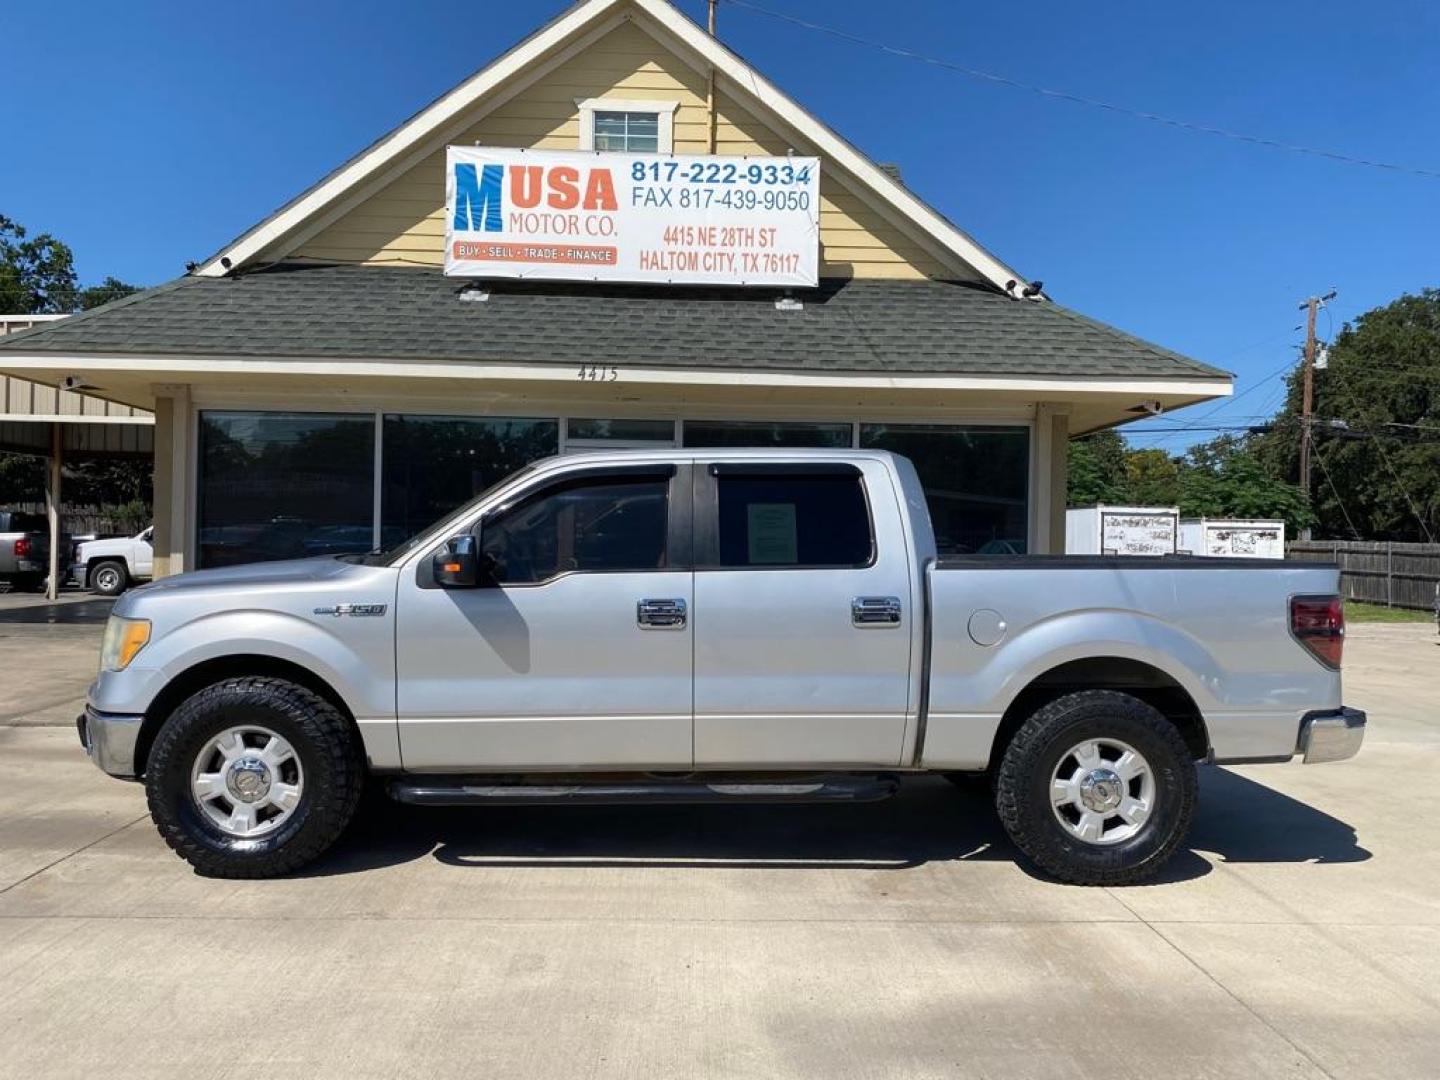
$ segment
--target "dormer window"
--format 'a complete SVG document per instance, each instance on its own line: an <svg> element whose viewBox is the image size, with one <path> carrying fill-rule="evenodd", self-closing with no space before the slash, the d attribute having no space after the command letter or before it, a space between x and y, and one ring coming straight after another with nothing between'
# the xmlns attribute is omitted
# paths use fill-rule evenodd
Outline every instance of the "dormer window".
<svg viewBox="0 0 1440 1080"><path fill-rule="evenodd" d="M580 149L600 152L673 153L673 118L679 102L598 98L578 101L580 128Z"/></svg>
<svg viewBox="0 0 1440 1080"><path fill-rule="evenodd" d="M657 113L605 111L595 111L594 116L594 149L599 151L658 152L659 118Z"/></svg>

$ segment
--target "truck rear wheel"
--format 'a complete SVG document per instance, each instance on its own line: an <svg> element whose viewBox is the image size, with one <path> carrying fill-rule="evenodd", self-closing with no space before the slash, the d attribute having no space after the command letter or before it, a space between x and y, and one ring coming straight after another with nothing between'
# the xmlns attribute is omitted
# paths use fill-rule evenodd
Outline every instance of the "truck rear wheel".
<svg viewBox="0 0 1440 1080"><path fill-rule="evenodd" d="M335 706L305 687L274 677L230 678L203 689L182 703L159 730L144 774L150 812L164 840L203 875L230 878L268 878L295 871L326 851L350 822L365 780L360 748L348 722Z"/></svg>
<svg viewBox="0 0 1440 1080"><path fill-rule="evenodd" d="M1196 768L1183 738L1173 724L1154 707L1128 694L1090 689L1061 697L1040 708L1023 723L1005 750L996 778L996 804L1002 822L1014 843L1041 868L1059 880L1083 885L1115 885L1139 882L1155 874L1185 840L1193 815L1197 793Z"/></svg>

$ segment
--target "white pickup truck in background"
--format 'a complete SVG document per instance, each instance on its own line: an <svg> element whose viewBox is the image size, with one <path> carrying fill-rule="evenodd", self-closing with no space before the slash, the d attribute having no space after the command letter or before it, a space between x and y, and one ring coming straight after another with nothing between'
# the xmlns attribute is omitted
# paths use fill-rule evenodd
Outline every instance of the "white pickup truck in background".
<svg viewBox="0 0 1440 1080"><path fill-rule="evenodd" d="M208 570L162 579L117 601L78 733L96 763L112 775L145 779L151 813L166 841L203 873L234 877L282 875L319 856L347 826L367 777L404 803L464 805L868 800L894 793L906 774L989 774L1000 819L1017 847L1055 878L1089 885L1133 882L1155 873L1184 840L1198 797L1197 762L1336 761L1358 751L1366 717L1341 703L1343 619L1336 568L1312 563L1179 557L938 556L923 491L911 462L880 451L691 450L594 453L536 462L395 550Z"/></svg>
<svg viewBox="0 0 1440 1080"><path fill-rule="evenodd" d="M153 526L132 537L118 537L84 542L77 546L75 561L72 568L73 579L77 585L105 596L117 596L132 585L149 581L153 574Z"/></svg>

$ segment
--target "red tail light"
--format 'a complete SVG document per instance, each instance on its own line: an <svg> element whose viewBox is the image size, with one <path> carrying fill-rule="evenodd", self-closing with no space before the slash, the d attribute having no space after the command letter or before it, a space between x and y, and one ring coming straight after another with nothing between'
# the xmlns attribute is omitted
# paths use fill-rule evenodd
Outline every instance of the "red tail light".
<svg viewBox="0 0 1440 1080"><path fill-rule="evenodd" d="M32 545L28 538L22 537L15 540L14 545L14 553L16 557L21 558L30 557Z"/></svg>
<svg viewBox="0 0 1440 1080"><path fill-rule="evenodd" d="M1290 599L1290 628L1293 636L1326 666L1336 669L1341 667L1344 636L1344 615L1342 600L1336 595L1297 596Z"/></svg>

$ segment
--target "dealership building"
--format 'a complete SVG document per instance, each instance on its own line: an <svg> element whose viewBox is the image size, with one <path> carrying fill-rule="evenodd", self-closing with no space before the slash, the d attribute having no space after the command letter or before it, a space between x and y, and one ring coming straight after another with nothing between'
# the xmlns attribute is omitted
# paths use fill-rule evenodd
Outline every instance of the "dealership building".
<svg viewBox="0 0 1440 1080"><path fill-rule="evenodd" d="M0 341L0 371L154 413L156 572L391 545L516 468L541 456L613 447L728 446L885 448L907 454L918 467L945 552L1064 551L1065 443L1076 434L1231 393L1231 376L1060 307L664 0L583 0L177 280L74 317L45 323Z"/></svg>

